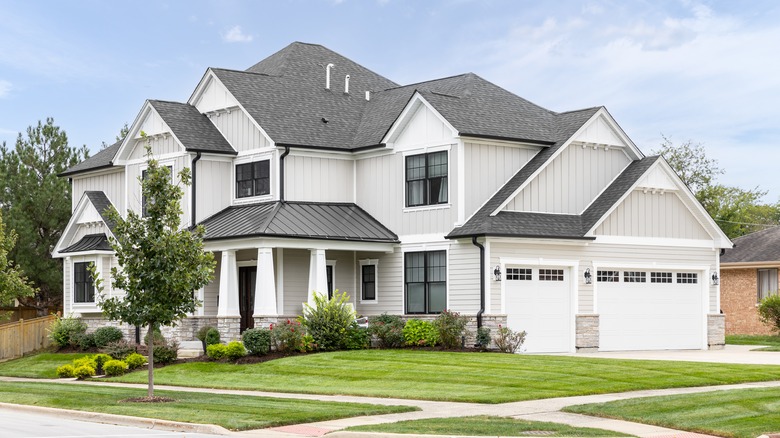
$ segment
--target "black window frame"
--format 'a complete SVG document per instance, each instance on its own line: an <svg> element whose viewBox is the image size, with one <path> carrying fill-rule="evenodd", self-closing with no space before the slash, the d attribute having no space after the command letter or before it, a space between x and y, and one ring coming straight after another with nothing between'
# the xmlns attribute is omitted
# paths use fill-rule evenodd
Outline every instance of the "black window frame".
<svg viewBox="0 0 780 438"><path fill-rule="evenodd" d="M405 314L439 314L446 309L447 293L447 254L446 250L436 250L432 251L424 251L406 252L404 255L404 290ZM409 310L409 284L423 284L423 304L424 310L421 312L413 312ZM444 292L444 305L441 310L431 310L431 285L443 286ZM410 281L410 269L422 269L423 277L423 281ZM410 258L422 255L423 266L410 266ZM442 281L431 281L432 269L443 269L443 271L436 274L444 279ZM431 259L435 256L442 256L443 265L431 265Z"/></svg>
<svg viewBox="0 0 780 438"><path fill-rule="evenodd" d="M252 197L270 195L270 159L265 159L244 163L235 164L235 198L239 199ZM249 187L250 191L246 194L242 194L242 188L241 183L249 183ZM248 178L238 179L241 174L248 175ZM242 169L250 169L247 173Z"/></svg>
<svg viewBox="0 0 780 438"><path fill-rule="evenodd" d="M415 207L439 205L449 204L449 156L448 151L437 151L421 154L410 155L405 157L405 203L406 207ZM422 191L421 201L418 203L412 203L411 191L420 189L420 184ZM436 165L438 170L443 168L444 174L439 174L435 176L431 176L431 167ZM443 186L445 199L441 200L439 195L435 196L435 202L433 194L436 188L440 192ZM425 158L423 166L417 166L409 167L413 162L421 158ZM444 162L431 164L431 160L439 156L444 156ZM420 169L424 170L423 174L419 175Z"/></svg>
<svg viewBox="0 0 780 438"><path fill-rule="evenodd" d="M377 264L361 264L361 301L377 301L377 283L376 278L377 268ZM366 273L367 268L372 271L368 274ZM370 297L368 291L372 293Z"/></svg>
<svg viewBox="0 0 780 438"><path fill-rule="evenodd" d="M79 304L86 304L95 303L95 290L93 280L90 272L89 271L89 265L93 262L73 262L73 302Z"/></svg>

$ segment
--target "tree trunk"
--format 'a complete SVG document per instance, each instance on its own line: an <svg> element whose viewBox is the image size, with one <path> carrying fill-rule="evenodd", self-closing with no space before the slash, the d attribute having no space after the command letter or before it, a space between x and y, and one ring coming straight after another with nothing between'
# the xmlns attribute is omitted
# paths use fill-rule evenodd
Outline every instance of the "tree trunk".
<svg viewBox="0 0 780 438"><path fill-rule="evenodd" d="M150 398L154 396L154 355L153 357L154 349L154 325L150 323L148 331L148 338L149 340L147 345L148 353L148 397Z"/></svg>

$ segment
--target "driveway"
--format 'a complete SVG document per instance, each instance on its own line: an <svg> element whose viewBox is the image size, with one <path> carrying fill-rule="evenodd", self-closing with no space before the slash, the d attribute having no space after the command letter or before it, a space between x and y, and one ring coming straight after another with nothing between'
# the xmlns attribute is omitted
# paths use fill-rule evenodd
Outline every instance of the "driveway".
<svg viewBox="0 0 780 438"><path fill-rule="evenodd" d="M656 360L728 363L739 364L751 364L780 365L780 352L749 351L761 347L752 345L727 345L721 350L675 350L641 351L604 352L588 353L567 353L562 355L580 357L621 359Z"/></svg>

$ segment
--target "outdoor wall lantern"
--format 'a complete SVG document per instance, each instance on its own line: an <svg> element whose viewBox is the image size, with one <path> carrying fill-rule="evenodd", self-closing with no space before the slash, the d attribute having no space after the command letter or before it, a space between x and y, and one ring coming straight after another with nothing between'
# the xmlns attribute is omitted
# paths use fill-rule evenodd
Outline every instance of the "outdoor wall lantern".
<svg viewBox="0 0 780 438"><path fill-rule="evenodd" d="M711 277L712 283L712 285L719 285L719 277L717 272L714 272Z"/></svg>
<svg viewBox="0 0 780 438"><path fill-rule="evenodd" d="M584 274L583 275L585 284L591 284L592 282L592 276L590 268L587 268L584 272Z"/></svg>
<svg viewBox="0 0 780 438"><path fill-rule="evenodd" d="M501 270L500 265L496 265L493 271L494 279L495 281L500 282L501 280Z"/></svg>

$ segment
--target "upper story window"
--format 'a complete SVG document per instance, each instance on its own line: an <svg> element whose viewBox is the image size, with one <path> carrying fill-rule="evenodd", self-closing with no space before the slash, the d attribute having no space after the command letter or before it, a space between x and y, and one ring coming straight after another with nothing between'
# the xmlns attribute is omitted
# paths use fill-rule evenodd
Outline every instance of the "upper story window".
<svg viewBox="0 0 780 438"><path fill-rule="evenodd" d="M143 194L143 188L141 188L141 207L142 217L148 217L147 207L147 203L149 202ZM173 166L165 166L168 170L168 171L172 179L173 171ZM142 180L147 180L147 171L145 168L142 172Z"/></svg>
<svg viewBox="0 0 780 438"><path fill-rule="evenodd" d="M760 302L764 299L770 296L778 293L778 269L759 269L757 272L757 282L758 302Z"/></svg>
<svg viewBox="0 0 780 438"><path fill-rule="evenodd" d="M78 262L73 264L73 303L94 303L95 299L95 293L93 280L88 268L89 262Z"/></svg>
<svg viewBox="0 0 780 438"><path fill-rule="evenodd" d="M410 207L427 205L446 204L448 200L448 151L442 151L410 156L406 156L406 206Z"/></svg>
<svg viewBox="0 0 780 438"><path fill-rule="evenodd" d="M270 193L270 160L263 160L254 162L236 165L236 198L240 198L266 195Z"/></svg>

